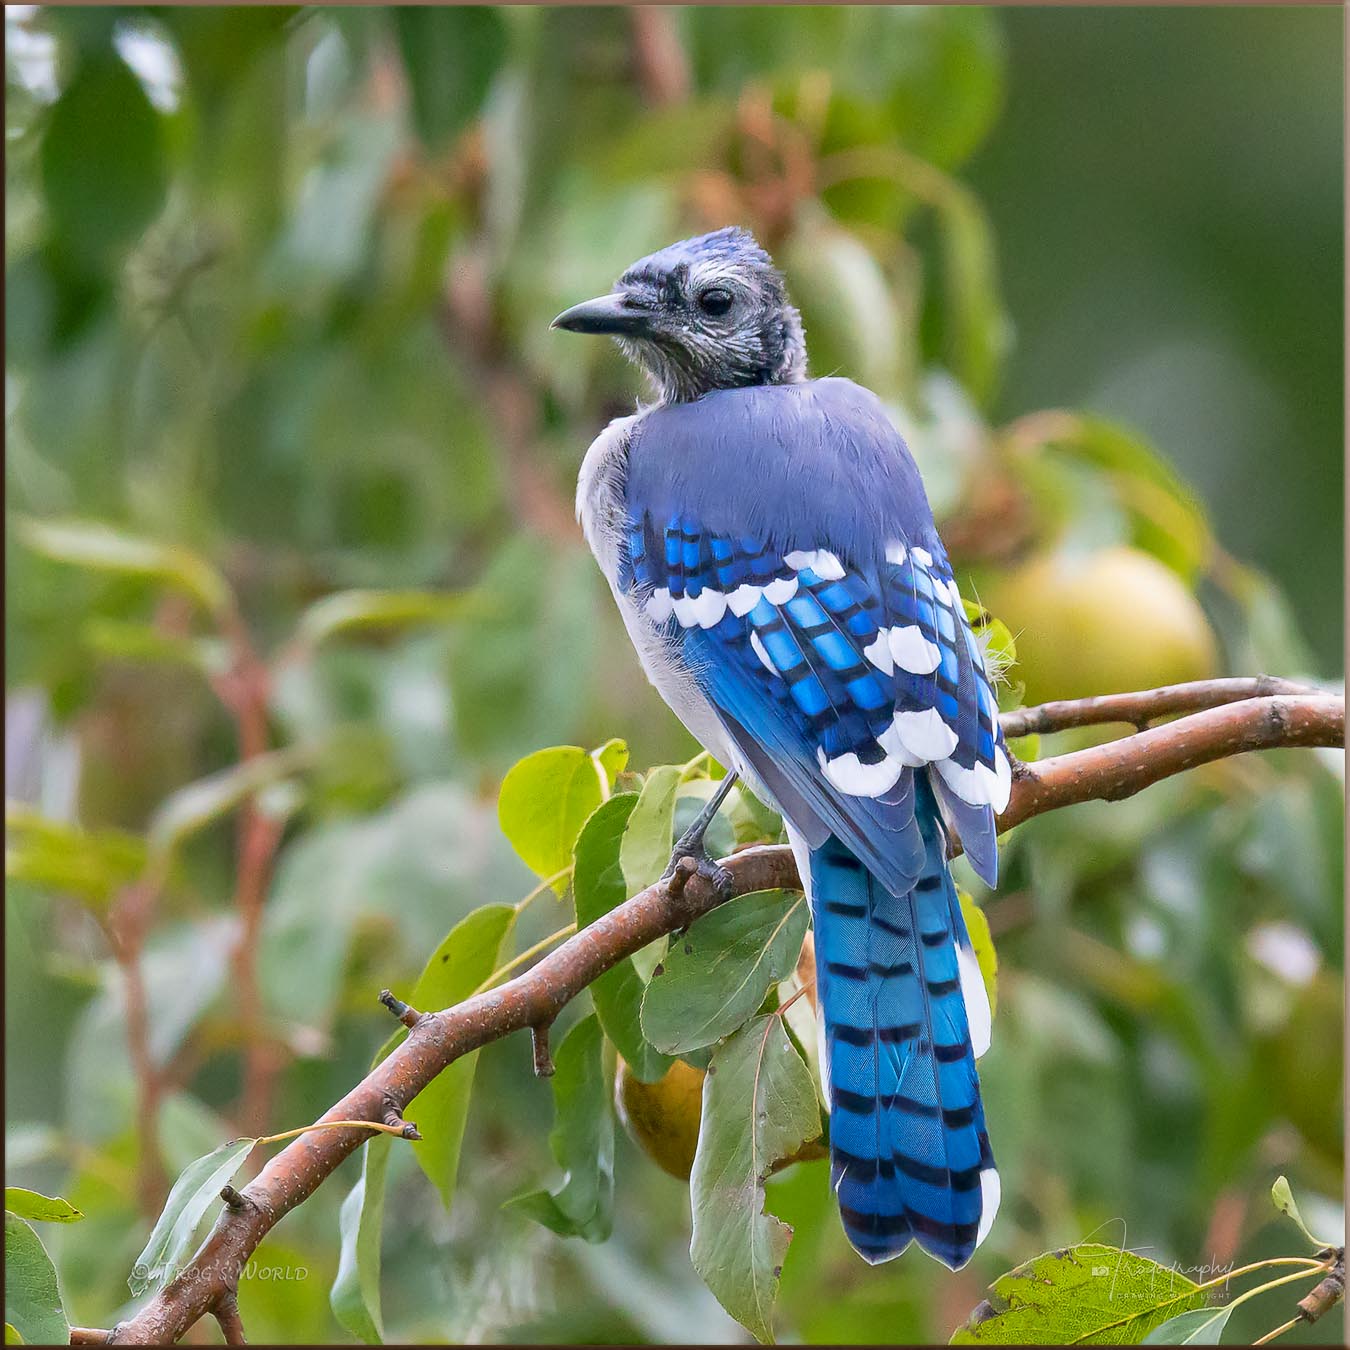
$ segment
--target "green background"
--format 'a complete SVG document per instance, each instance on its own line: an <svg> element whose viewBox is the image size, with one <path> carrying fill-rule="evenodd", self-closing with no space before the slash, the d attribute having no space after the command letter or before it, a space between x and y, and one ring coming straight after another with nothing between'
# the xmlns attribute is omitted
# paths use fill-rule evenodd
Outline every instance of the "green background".
<svg viewBox="0 0 1350 1350"><path fill-rule="evenodd" d="M262 923L263 1028L279 1059L267 1129L307 1122L358 1079L388 1032L373 993L408 988L449 926L483 903L519 900L535 883L497 829L495 793L508 766L538 747L628 739L634 768L687 759L696 748L644 682L570 511L577 464L606 418L631 410L638 380L606 346L548 330L548 319L670 239L734 220L754 228L787 269L818 373L836 369L878 389L907 430L963 582L985 595L1027 557L1129 545L1156 558L1214 634L1217 670L1342 678L1342 15L1334 9L671 10L644 36L626 10L154 9L6 11L7 796L58 822L143 837L170 794L236 762L235 729L211 689L222 651L208 616L163 581L46 558L20 542L17 517L86 517L200 554L226 576L261 649L275 657L268 740L314 747L314 763L267 799L284 828ZM981 1069L1005 1191L999 1224L968 1270L948 1277L916 1253L872 1270L846 1249L821 1163L799 1164L770 1184L770 1206L798 1230L785 1267L778 1334L808 1341L944 1340L1012 1264L1091 1236L1190 1269L1300 1250L1266 1193L1287 1172L1314 1228L1341 1223L1342 760L1334 754L1287 752L1217 765L1119 805L1093 804L1030 823L1006 847L1002 891L986 901L1002 968L993 1050ZM390 1340L743 1340L690 1268L688 1193L620 1135L613 1239L597 1246L554 1236L502 1202L551 1179L548 1095L517 1037L482 1054L452 1209L396 1148L384 1241L384 1317ZM128 1313L126 1278L157 1208L141 1184L121 979L100 920L127 869L104 856L85 886L13 821L6 954L8 1181L67 1196L88 1218L41 1234L55 1258L71 1322L106 1326ZM145 949L156 1052L173 1076L153 1134L167 1176L238 1131L241 1048L228 954L235 938L235 836L229 802L215 802L178 852ZM254 1341L340 1339L328 1300L351 1165L270 1236L258 1261L305 1275L242 1281L244 1318ZM371 608L371 624L288 648L302 615L329 593L383 589L474 598ZM1133 430L1124 440L1009 452L1012 420L1052 407L1108 417ZM1104 595L1106 662L1152 640ZM1260 1335L1293 1312L1277 1294L1234 1317L1230 1340ZM570 918L568 899L531 907L520 949ZM843 182L841 165L861 154L883 176ZM1120 495L1146 481L1158 516Z"/></svg>

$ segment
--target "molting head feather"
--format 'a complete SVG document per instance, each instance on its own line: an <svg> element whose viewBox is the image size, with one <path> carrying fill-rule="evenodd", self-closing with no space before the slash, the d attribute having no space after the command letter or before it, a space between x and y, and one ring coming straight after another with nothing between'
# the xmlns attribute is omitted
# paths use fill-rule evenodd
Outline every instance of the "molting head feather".
<svg viewBox="0 0 1350 1350"><path fill-rule="evenodd" d="M610 294L573 307L554 319L555 328L612 335L626 355L646 372L663 402L689 401L715 389L804 380L806 357L800 317L788 299L783 279L768 255L747 231L731 227L673 244L636 262L625 271Z"/></svg>

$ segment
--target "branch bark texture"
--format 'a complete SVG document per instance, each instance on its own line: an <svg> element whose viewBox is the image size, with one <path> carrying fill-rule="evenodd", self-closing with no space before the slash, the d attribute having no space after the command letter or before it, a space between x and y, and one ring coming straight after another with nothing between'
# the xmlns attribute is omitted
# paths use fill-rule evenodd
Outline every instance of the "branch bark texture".
<svg viewBox="0 0 1350 1350"><path fill-rule="evenodd" d="M1230 681L1083 701L1092 708L1061 704L1008 715L1012 734L1110 721L1138 724L1188 708L1201 709L1170 723L1100 746L1017 767L1009 807L1000 818L1001 830L1043 813L1090 799L1123 799L1168 776L1228 755L1281 746L1344 746L1344 698L1327 694L1280 692L1258 697L1244 696ZM706 881L694 874L677 886L659 882L579 932L524 974L447 1010L412 1017L408 1038L321 1119L384 1121L391 1110L399 1112L446 1067L466 1053L524 1028L546 1028L573 997L608 969L662 935L679 930L714 908L719 900ZM245 1204L223 1209L209 1238L187 1268L130 1320L113 1329L114 1343L173 1343L201 1316L214 1311L268 1231L287 1213L302 1203L371 1134L356 1127L303 1134L268 1162L242 1193ZM784 845L749 848L722 861L733 879L733 894L800 885L791 852Z"/></svg>

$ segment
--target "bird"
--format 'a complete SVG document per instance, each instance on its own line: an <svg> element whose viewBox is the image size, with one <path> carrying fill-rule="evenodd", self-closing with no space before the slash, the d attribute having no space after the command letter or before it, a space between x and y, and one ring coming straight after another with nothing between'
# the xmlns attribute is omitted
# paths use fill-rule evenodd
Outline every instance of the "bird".
<svg viewBox="0 0 1350 1350"><path fill-rule="evenodd" d="M780 271L749 231L733 226L671 244L630 265L609 293L564 310L551 327L610 337L647 378L651 397L605 427L584 456L578 478L577 515L649 680L696 739L728 770L716 795L674 849L724 892L730 878L707 854L702 831L738 779L781 814L811 912L816 955L823 1086L829 1103L831 1178L848 1241L868 1263L890 1260L914 1243L953 1270L964 1266L990 1229L1001 1195L975 1065L990 1043L991 1010L947 858L953 829L976 873L992 887L997 881L996 817L1008 804L1013 769L999 726L992 668L967 616L914 459L877 395L844 377L808 378L804 329Z"/></svg>

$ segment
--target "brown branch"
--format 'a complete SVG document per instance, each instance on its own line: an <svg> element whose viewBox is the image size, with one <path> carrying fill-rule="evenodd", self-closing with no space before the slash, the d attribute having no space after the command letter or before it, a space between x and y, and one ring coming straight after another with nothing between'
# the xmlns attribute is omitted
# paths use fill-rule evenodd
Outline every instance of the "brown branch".
<svg viewBox="0 0 1350 1350"><path fill-rule="evenodd" d="M1282 679L1265 675L1254 677L1219 678L1169 686L1142 692L1116 694L1047 703L1002 714L1000 720L1005 736L1012 738L1033 734L1047 734L1071 728L1117 723L1133 725L1141 730L1159 717L1198 711L1261 696L1318 694L1322 691Z"/></svg>
<svg viewBox="0 0 1350 1350"><path fill-rule="evenodd" d="M636 6L629 10L633 33L633 55L637 82L648 105L658 107L683 102L688 96L691 78L688 62L676 28L673 10L657 6Z"/></svg>
<svg viewBox="0 0 1350 1350"><path fill-rule="evenodd" d="M1095 747L1016 767L1010 805L997 821L1002 833L1032 816L1089 800L1121 800L1162 779L1215 760L1259 749L1344 745L1344 697L1318 694L1249 699L1205 710L1153 729Z"/></svg>
<svg viewBox="0 0 1350 1350"><path fill-rule="evenodd" d="M266 1033L262 996L257 973L257 953L273 862L283 834L283 823L263 815L253 797L243 803L237 825L235 907L240 917L240 935L232 957L243 1044L243 1081L238 1119L242 1132L255 1135L261 1132L269 1115L273 1081L284 1060L279 1047ZM220 619L221 630L231 649L231 668L212 682L215 693L235 723L239 760L242 765L265 754L269 747L268 702L272 676L236 606L232 603Z"/></svg>
<svg viewBox="0 0 1350 1350"><path fill-rule="evenodd" d="M226 1343L240 1345L247 1343L235 1290L231 1287L225 1290L217 1297L212 1310Z"/></svg>
<svg viewBox="0 0 1350 1350"><path fill-rule="evenodd" d="M112 1332L106 1329L88 1328L72 1326L70 1330L69 1345L103 1345L109 1343Z"/></svg>
<svg viewBox="0 0 1350 1350"><path fill-rule="evenodd" d="M144 878L124 888L110 914L106 932L121 973L125 1003L128 1053L136 1087L137 1199L144 1212L154 1216L162 1206L167 1192L158 1139L158 1114L165 1083L164 1076L154 1062L150 1049L150 1010L141 959L145 938L160 889L158 879Z"/></svg>
<svg viewBox="0 0 1350 1350"><path fill-rule="evenodd" d="M405 1041L321 1119L325 1121L356 1120L385 1121L391 1110L398 1113L447 1066L465 1054L519 1030L548 1025L571 999L608 969L656 939L687 926L719 902L706 880L691 874L677 886L657 883L585 928L525 973L450 1009L422 1016L411 1028ZM1209 709L1110 744L1018 767L1009 808L999 820L1004 829L1038 814L1092 798L1120 799L1172 774L1220 757L1273 746L1341 746L1344 742L1344 699L1333 695L1278 695ZM369 1135L356 1127L309 1131L271 1159L242 1193L248 1204L223 1211L206 1242L183 1272L113 1335L118 1343L174 1342L198 1319L211 1310L274 1223L303 1202ZM791 851L782 845L747 849L723 860L735 894L799 885Z"/></svg>

